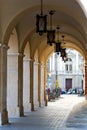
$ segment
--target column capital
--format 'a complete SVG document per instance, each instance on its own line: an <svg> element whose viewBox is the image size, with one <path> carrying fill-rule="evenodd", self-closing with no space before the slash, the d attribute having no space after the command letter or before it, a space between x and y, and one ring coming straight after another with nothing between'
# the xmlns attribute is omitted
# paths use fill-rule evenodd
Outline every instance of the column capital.
<svg viewBox="0 0 87 130"><path fill-rule="evenodd" d="M39 62L34 60L34 64L39 65Z"/></svg>
<svg viewBox="0 0 87 130"><path fill-rule="evenodd" d="M1 44L0 42L0 48L3 48L7 50L10 48L8 45L4 44Z"/></svg>
<svg viewBox="0 0 87 130"><path fill-rule="evenodd" d="M36 61L32 58L31 57L30 62L34 62Z"/></svg>
<svg viewBox="0 0 87 130"><path fill-rule="evenodd" d="M21 52L20 53L19 51L18 56L22 57L26 56Z"/></svg>
<svg viewBox="0 0 87 130"><path fill-rule="evenodd" d="M43 64L40 62L38 62L38 65L41 66Z"/></svg>
<svg viewBox="0 0 87 130"><path fill-rule="evenodd" d="M87 63L85 63L85 67L87 67Z"/></svg>

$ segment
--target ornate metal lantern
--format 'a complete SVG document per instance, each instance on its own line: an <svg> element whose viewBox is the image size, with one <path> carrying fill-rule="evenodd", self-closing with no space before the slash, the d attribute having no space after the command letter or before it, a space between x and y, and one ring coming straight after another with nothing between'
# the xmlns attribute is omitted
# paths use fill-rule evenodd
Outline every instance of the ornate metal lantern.
<svg viewBox="0 0 87 130"><path fill-rule="evenodd" d="M52 15L53 15L55 11L52 10L49 12L50 16L50 30L47 31L47 44L51 45L52 47L52 43L55 43L55 30L52 29Z"/></svg>
<svg viewBox="0 0 87 130"><path fill-rule="evenodd" d="M61 51L61 42L57 42L59 43L55 43L55 51L58 55Z"/></svg>
<svg viewBox="0 0 87 130"><path fill-rule="evenodd" d="M47 15L43 15L42 4L42 0L41 1L41 14L39 16L37 13L36 18L36 32L40 34L38 35L43 35L41 34L46 33L47 29Z"/></svg>
<svg viewBox="0 0 87 130"><path fill-rule="evenodd" d="M52 46L52 43L55 43L55 30L48 30L47 33L47 43Z"/></svg>
<svg viewBox="0 0 87 130"><path fill-rule="evenodd" d="M67 60L66 48L62 48L61 51L61 56L64 62Z"/></svg>

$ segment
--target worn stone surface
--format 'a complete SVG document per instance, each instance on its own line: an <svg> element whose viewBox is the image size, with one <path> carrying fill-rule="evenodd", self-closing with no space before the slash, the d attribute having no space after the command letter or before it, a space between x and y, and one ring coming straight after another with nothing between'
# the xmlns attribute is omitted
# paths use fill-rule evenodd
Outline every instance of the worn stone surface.
<svg viewBox="0 0 87 130"><path fill-rule="evenodd" d="M48 105L48 107L42 107L37 110L33 112L31 112L25 113L25 116L20 118L10 118L10 124L3 126L0 127L0 130L10 130L8 129L15 130L49 130L47 129L52 130L87 130L87 117L86 119L87 111L87 105L84 97L79 97L76 95L62 95L60 98L49 102Z"/></svg>

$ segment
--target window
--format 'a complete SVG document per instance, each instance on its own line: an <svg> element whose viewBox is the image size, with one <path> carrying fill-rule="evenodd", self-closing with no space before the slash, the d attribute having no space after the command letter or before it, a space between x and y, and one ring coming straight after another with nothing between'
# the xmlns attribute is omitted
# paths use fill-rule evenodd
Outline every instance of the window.
<svg viewBox="0 0 87 130"><path fill-rule="evenodd" d="M73 72L72 71L72 64L65 64L65 71L69 73Z"/></svg>
<svg viewBox="0 0 87 130"><path fill-rule="evenodd" d="M72 71L72 59L68 57L65 65L65 72L71 73Z"/></svg>
<svg viewBox="0 0 87 130"><path fill-rule="evenodd" d="M68 64L65 65L65 70L68 71Z"/></svg>
<svg viewBox="0 0 87 130"><path fill-rule="evenodd" d="M70 64L69 67L70 72L72 72L72 64Z"/></svg>

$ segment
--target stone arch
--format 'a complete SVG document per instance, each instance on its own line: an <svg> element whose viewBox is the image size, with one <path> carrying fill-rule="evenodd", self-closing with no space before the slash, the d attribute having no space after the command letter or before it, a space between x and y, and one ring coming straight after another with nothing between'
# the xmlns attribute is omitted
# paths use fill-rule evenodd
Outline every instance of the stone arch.
<svg viewBox="0 0 87 130"><path fill-rule="evenodd" d="M73 49L77 51L81 54L85 61L86 61L85 54L86 56L86 53L84 49L79 46L78 46L74 44L72 43L74 42L68 42L62 47L69 48ZM45 64L46 64L48 59L54 51L54 48L48 49L46 46L45 50L43 50L41 57L41 61L43 58L44 56L45 58ZM84 88L85 90L85 77L84 79L84 83L83 81ZM84 65L84 75L85 73L85 63ZM45 54L46 54L46 55L45 56ZM80 83L81 83L81 82L80 81ZM46 83L45 82L45 84L46 84Z"/></svg>
<svg viewBox="0 0 87 130"><path fill-rule="evenodd" d="M7 37L9 36L6 36L5 39L9 39ZM7 40L5 40L4 43L7 43ZM8 35L9 35L11 31L8 33ZM11 30L11 28L9 29ZM12 27L13 27L13 26L12 25ZM7 28L7 30L8 30L8 29Z"/></svg>
<svg viewBox="0 0 87 130"><path fill-rule="evenodd" d="M72 67L73 69L77 74L76 78L74 79L72 75L72 79L73 78L72 82L72 86L79 87L83 87L81 88L85 90L85 79L83 75L85 75L85 55L82 51L81 49L80 51L80 49L76 47L72 47L68 46L67 49L69 48L72 49L76 50L76 51L80 53L78 55L76 52L76 57L74 58L77 58L73 60L73 63L77 62L75 63L77 64L72 64L73 66ZM59 65L57 68L57 72L59 68L59 71L63 71L61 70L65 71L66 70L61 69L65 67L66 62L63 62L62 59L59 58L58 64L59 63L61 62L61 68ZM62 77L58 75L57 77L60 82L60 86L65 86L65 80L64 78L63 80ZM82 64L80 59L79 61L81 62L78 62L77 56L81 57L82 56L81 60L82 58ZM47 59L50 57L53 52L52 52L48 55ZM79 76L78 72L75 71L79 70L81 74L81 76ZM81 65L82 68L78 69ZM79 83L77 79L79 78ZM53 67L53 65L50 66ZM62 79L62 81L60 80ZM62 84L63 82L64 84ZM47 60L46 61L47 63Z"/></svg>
<svg viewBox="0 0 87 130"><path fill-rule="evenodd" d="M38 6L34 6L29 8L24 9L20 12L16 12L17 14L12 16L11 20L12 19L10 22L6 23L7 25L6 24L6 29L4 31L2 39L3 43L7 44L11 33L13 32L11 31L15 28L13 27L17 27L16 26L21 19L27 12L28 10L30 14L31 12L38 9ZM33 29L33 28L32 27L32 29Z"/></svg>
<svg viewBox="0 0 87 130"><path fill-rule="evenodd" d="M29 11L29 13L33 12L35 10L39 10L37 9L41 7L38 5L35 6L34 4L33 6L24 10L24 9L21 11L16 12L16 15L11 16L12 18L11 17L12 21L8 22L7 21L6 30L5 28L3 35L4 33L3 38L3 43L8 43L8 40L13 28L14 28L23 16ZM50 8L52 8L52 5L48 5L47 3L47 7ZM33 26L31 30L34 29ZM82 10L82 8L80 5L81 10ZM79 3L78 1L79 6L80 4ZM53 8L55 8L54 6ZM76 1L77 1L78 0L76 0ZM57 10L57 7L56 8Z"/></svg>
<svg viewBox="0 0 87 130"><path fill-rule="evenodd" d="M85 60L86 58L85 57L86 53L85 48L84 50L81 46L77 46L79 45L73 42L75 41L64 41L67 43L65 44L61 47L68 48L69 48L77 50L84 58ZM40 57L42 61L43 57L45 57L45 61L47 61L47 60L54 51L54 46L49 47L49 45L45 47L40 54L41 56Z"/></svg>
<svg viewBox="0 0 87 130"><path fill-rule="evenodd" d="M12 63L11 61L9 66L11 70L11 73L14 77L14 79L11 84L10 88L13 90L12 86L13 87L14 85L17 90L17 84L18 76L17 78L18 73L17 75L18 71L18 62L17 64L18 58L18 48L13 48L14 45L12 45L12 52L10 52L10 49L9 49L8 53L9 51L8 55L10 55L11 53L10 59L12 59ZM5 25L3 19L1 20L3 23L2 25L1 23L3 30L2 28L3 32L2 35L3 33L2 39L4 40L0 41L5 44L6 43L7 45L8 41L10 42L9 45L10 45L11 42L10 35L12 32L12 28L13 29L15 25L17 25L22 15L24 16L24 12L19 15L17 15L17 17L14 16L13 17L9 17L14 20L11 22L11 23L7 21L6 20L7 24L5 27L6 27L6 31L3 25ZM17 100L17 95L18 97L17 92L18 91L14 91L13 94L15 97L16 95L16 99L14 96L14 98L16 102L13 103L15 104L10 104L10 110L11 110L13 111L9 111L13 114L13 113L15 114L13 115L18 115ZM19 42L17 41L18 42L14 42L12 39L12 43L14 43L14 44ZM14 57L14 64L13 62L13 58L11 57ZM11 93L8 93L8 94L12 96ZM19 18L17 20L17 18L18 16ZM46 59L46 55L47 55L46 53L45 57ZM9 99L8 97L8 101L9 103ZM13 31L14 33L15 31L16 30ZM15 46L18 47L18 46L19 45ZM34 7L33 10L35 9ZM19 31L18 33L20 34ZM20 40L20 35L19 38ZM15 13L17 14L19 13ZM14 17L16 18L14 18L12 18ZM17 113L15 113L13 112L15 112ZM10 22L10 19L9 20ZM11 78L11 75L10 76ZM10 81L11 83L11 80ZM9 81L8 82L9 84ZM10 39L10 41L9 40Z"/></svg>

